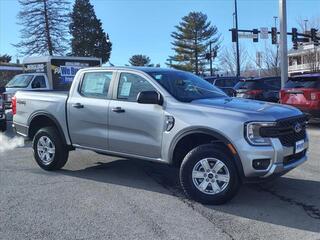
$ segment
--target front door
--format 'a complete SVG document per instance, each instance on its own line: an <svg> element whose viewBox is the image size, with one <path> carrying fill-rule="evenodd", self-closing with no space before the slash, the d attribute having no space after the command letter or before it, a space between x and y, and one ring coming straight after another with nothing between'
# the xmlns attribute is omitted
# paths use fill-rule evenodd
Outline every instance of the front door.
<svg viewBox="0 0 320 240"><path fill-rule="evenodd" d="M136 101L138 93L142 91L156 91L155 87L146 79L142 76L133 73L123 72L120 75L115 99L111 100L109 108L109 143L110 151L116 152L151 158L161 158L161 151L162 137L164 126L164 112L162 106L153 104L140 104Z"/></svg>
<svg viewBox="0 0 320 240"><path fill-rule="evenodd" d="M85 147L104 150L108 150L108 130L107 126L108 122L108 108L110 101L107 97L108 95L109 87L113 73L104 71L99 71L95 72L90 72L84 73L81 84L79 89L74 91L68 102L68 120L70 136L73 144L79 145Z"/></svg>

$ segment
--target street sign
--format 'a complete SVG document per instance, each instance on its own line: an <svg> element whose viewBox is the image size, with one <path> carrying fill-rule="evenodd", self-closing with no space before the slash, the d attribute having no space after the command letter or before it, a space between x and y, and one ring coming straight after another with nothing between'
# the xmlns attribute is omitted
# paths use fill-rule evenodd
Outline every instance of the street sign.
<svg viewBox="0 0 320 240"><path fill-rule="evenodd" d="M260 30L260 39L268 39L269 37L268 32L268 28L266 27L261 27Z"/></svg>
<svg viewBox="0 0 320 240"><path fill-rule="evenodd" d="M243 32L239 32L238 35L239 38L251 38L251 40L254 36L253 33Z"/></svg>

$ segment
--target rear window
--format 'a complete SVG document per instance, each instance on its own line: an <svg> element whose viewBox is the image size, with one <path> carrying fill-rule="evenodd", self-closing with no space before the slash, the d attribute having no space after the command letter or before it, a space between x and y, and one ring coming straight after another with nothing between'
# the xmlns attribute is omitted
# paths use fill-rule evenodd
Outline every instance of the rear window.
<svg viewBox="0 0 320 240"><path fill-rule="evenodd" d="M235 89L259 89L263 88L263 84L262 82L254 81L241 81L236 84Z"/></svg>
<svg viewBox="0 0 320 240"><path fill-rule="evenodd" d="M292 78L285 84L285 88L315 88L320 89L320 77L294 77L296 78Z"/></svg>

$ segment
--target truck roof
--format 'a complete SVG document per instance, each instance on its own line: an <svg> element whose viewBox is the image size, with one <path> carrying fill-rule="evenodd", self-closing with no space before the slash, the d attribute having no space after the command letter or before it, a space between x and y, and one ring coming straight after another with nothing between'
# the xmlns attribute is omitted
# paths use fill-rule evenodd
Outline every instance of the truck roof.
<svg viewBox="0 0 320 240"><path fill-rule="evenodd" d="M92 70L129 70L134 70L147 73L154 72L166 72L170 71L175 72L173 71L178 72L182 70L180 70L169 68L151 67L145 67L127 66L114 66L110 67L94 67L84 68L78 71L84 71L89 69Z"/></svg>
<svg viewBox="0 0 320 240"><path fill-rule="evenodd" d="M101 59L100 58L88 57L83 57L65 56L36 56L34 57L28 57L23 59L23 64L36 63L50 62L52 59L67 60L94 60L101 61Z"/></svg>

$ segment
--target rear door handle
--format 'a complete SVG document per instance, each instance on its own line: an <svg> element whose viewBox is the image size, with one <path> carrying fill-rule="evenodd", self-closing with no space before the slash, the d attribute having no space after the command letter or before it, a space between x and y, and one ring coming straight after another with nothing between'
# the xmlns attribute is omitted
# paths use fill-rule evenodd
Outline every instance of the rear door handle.
<svg viewBox="0 0 320 240"><path fill-rule="evenodd" d="M76 103L72 105L74 108L79 108L77 109L83 108L85 108L83 107L85 106L80 103Z"/></svg>
<svg viewBox="0 0 320 240"><path fill-rule="evenodd" d="M112 108L112 111L118 113L122 113L126 111L120 107L115 107L117 108Z"/></svg>

